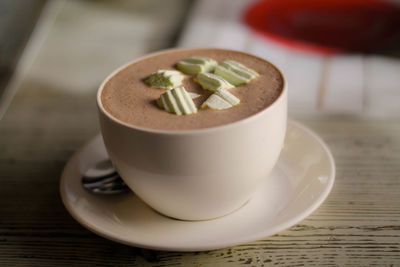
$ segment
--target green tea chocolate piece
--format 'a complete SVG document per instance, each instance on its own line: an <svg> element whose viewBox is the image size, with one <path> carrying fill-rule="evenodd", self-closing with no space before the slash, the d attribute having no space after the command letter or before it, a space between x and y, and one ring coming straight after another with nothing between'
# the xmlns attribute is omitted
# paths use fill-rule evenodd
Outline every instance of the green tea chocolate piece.
<svg viewBox="0 0 400 267"><path fill-rule="evenodd" d="M146 79L145 83L152 87L156 88L167 89L171 89L180 86L182 83L183 78L184 80L184 76L181 72L174 70L158 70L158 71L151 74L148 79Z"/></svg>
<svg viewBox="0 0 400 267"><path fill-rule="evenodd" d="M185 89L184 87L177 87L179 88L174 88L167 91L160 96L156 101L159 107L162 108L171 113L175 113L177 115L185 115L197 113L197 109L189 93Z"/></svg>
<svg viewBox="0 0 400 267"><path fill-rule="evenodd" d="M210 72L214 71L215 67L216 67L217 63L215 60L206 57L192 56L193 57L189 57L182 60L177 63L177 69L188 75L195 75L200 72Z"/></svg>
<svg viewBox="0 0 400 267"><path fill-rule="evenodd" d="M259 74L253 70L249 68L248 68L242 64L232 60L226 60L216 67L215 72L215 74L222 77L230 83L236 86L250 82L253 79L259 76Z"/></svg>
<svg viewBox="0 0 400 267"><path fill-rule="evenodd" d="M204 89L214 92L218 89L220 88L225 89L229 89L234 87L234 86L221 77L211 73L206 73L200 72L196 77L195 81L199 83L203 88Z"/></svg>
<svg viewBox="0 0 400 267"><path fill-rule="evenodd" d="M217 110L221 110L230 108L239 104L241 100L226 90L224 89L217 89L215 93L210 96L202 105L201 108L206 108L206 107Z"/></svg>

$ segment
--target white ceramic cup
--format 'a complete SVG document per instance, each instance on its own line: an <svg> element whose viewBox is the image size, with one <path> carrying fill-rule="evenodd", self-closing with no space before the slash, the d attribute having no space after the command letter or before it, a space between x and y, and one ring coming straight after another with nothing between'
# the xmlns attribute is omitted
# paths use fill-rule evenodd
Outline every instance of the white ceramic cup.
<svg viewBox="0 0 400 267"><path fill-rule="evenodd" d="M203 220L215 218L231 213L245 204L250 198L275 165L281 150L285 136L287 119L287 84L285 80L282 92L272 105L252 116L230 124L210 128L195 130L170 131L156 130L132 126L117 119L107 112L103 106L101 100L102 91L108 80L118 72L134 62L166 51L161 51L136 60L118 69L103 82L98 91L97 99L101 129L105 145L112 163L125 182L134 192L141 199L155 210L167 216L184 220Z"/></svg>

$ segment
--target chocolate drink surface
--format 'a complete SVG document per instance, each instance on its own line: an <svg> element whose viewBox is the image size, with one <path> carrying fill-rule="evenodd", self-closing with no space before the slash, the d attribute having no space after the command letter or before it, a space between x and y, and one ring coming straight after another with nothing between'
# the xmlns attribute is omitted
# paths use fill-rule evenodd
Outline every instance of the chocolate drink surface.
<svg viewBox="0 0 400 267"><path fill-rule="evenodd" d="M105 84L100 98L106 111L119 120L136 127L160 130L191 130L208 128L232 123L251 116L263 110L272 104L279 96L283 90L284 82L282 75L272 64L265 60L242 52L219 49L192 49L188 50L170 50L150 56L134 62L115 73ZM160 69L176 70L176 65L180 60L193 56L211 57L219 63L225 60L234 60L256 71L260 76L246 84L242 84L228 91L240 99L240 104L225 110L216 110L200 107L213 92L205 90L193 80L193 76L185 75L183 85L188 92L196 93L202 95L193 100L199 111L195 114L178 116L167 112L157 106L156 101L166 90L150 87L144 82L150 74Z"/></svg>

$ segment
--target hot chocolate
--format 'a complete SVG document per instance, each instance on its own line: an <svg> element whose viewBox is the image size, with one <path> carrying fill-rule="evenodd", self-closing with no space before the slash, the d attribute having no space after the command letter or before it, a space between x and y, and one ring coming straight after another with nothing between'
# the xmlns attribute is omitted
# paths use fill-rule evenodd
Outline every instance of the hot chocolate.
<svg viewBox="0 0 400 267"><path fill-rule="evenodd" d="M282 92L284 83L281 73L270 63L260 58L245 53L219 49L191 49L187 50L166 51L135 62L120 70L105 83L101 98L102 103L107 112L116 118L124 122L138 127L162 130L187 130L207 128L226 124L246 118L259 112L272 104ZM160 69L176 69L177 62L191 56L200 56L212 58L220 63L225 60L233 60L239 62L256 71L261 75L247 84L243 84L228 90L234 95L240 99L240 105L225 110L201 109L201 104L213 93L202 88L198 83L194 82L192 76L187 75L183 81L183 85L188 92L192 92L202 95L193 100L199 111L195 114L179 116L167 112L157 106L156 101L165 90L150 87L144 82L150 74Z"/></svg>

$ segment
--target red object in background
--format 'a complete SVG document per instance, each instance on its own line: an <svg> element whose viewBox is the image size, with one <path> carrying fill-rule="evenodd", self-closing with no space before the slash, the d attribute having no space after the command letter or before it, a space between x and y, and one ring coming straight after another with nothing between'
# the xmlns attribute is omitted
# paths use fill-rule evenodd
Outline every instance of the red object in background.
<svg viewBox="0 0 400 267"><path fill-rule="evenodd" d="M396 42L400 42L400 7L389 2L377 0L267 0L254 3L245 13L244 17L245 23L257 32L273 40L292 48L327 54L342 52L371 52L391 46Z"/></svg>

